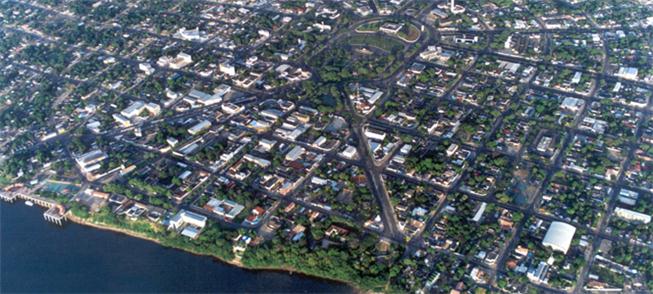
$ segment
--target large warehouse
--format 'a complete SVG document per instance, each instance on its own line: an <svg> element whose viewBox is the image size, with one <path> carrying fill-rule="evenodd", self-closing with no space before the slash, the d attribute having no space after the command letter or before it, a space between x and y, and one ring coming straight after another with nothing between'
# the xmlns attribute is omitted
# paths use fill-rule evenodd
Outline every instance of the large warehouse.
<svg viewBox="0 0 653 294"><path fill-rule="evenodd" d="M566 254L571 244L574 235L576 230L574 226L562 222L554 221L550 225L542 242L542 245L550 247L554 250L562 252Z"/></svg>

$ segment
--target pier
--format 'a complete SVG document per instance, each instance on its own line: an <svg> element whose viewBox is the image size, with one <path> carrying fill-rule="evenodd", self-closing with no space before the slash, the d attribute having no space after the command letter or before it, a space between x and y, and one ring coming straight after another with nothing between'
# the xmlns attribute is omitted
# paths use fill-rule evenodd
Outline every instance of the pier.
<svg viewBox="0 0 653 294"><path fill-rule="evenodd" d="M55 223L59 225L63 225L63 221L67 220L66 215L66 209L60 204L53 200L34 195L30 193L26 189L21 187L17 189L7 189L3 191L0 191L0 199L12 203L17 199L22 199L26 201L30 201L38 205L47 209L43 214L45 220Z"/></svg>
<svg viewBox="0 0 653 294"><path fill-rule="evenodd" d="M1 199L7 202L13 203L17 197L16 194L8 192L2 191L0 191L0 199Z"/></svg>
<svg viewBox="0 0 653 294"><path fill-rule="evenodd" d="M63 221L67 221L65 207L64 209L62 205L57 205L49 208L43 215L45 220L55 223L59 225L63 225Z"/></svg>

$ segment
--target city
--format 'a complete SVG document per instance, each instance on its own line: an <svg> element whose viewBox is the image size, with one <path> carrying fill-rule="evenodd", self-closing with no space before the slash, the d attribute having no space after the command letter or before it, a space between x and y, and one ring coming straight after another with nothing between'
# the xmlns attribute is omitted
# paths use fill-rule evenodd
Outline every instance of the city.
<svg viewBox="0 0 653 294"><path fill-rule="evenodd" d="M44 207L43 218L59 227L74 223L115 231L200 255L210 255L237 267L289 271L345 283L362 292L471 293L586 293L600 291L651 293L653 282L653 2L644 0L278 0L1 0L0 7L0 195L5 204L19 202ZM217 289L213 292L239 292L235 289Z"/></svg>

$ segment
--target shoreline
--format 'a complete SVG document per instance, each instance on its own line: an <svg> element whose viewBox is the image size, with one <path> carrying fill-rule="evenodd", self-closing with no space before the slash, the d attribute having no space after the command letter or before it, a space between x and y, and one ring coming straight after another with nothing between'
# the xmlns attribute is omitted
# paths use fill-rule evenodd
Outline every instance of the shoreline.
<svg viewBox="0 0 653 294"><path fill-rule="evenodd" d="M110 225L92 222L69 213L67 217L72 223L97 229L125 235L131 237L137 238L155 243L159 246L166 248L170 248L199 256L210 257L227 265L250 271L261 271L282 272L292 275L296 274L325 281L341 283L350 287L357 293L367 293L370 291L364 291L352 282L315 275L307 273L294 269L269 266L259 267L253 267L247 266L235 258L231 260L226 260L215 255L196 252L187 248L168 246L162 244L160 240L129 230L115 227Z"/></svg>

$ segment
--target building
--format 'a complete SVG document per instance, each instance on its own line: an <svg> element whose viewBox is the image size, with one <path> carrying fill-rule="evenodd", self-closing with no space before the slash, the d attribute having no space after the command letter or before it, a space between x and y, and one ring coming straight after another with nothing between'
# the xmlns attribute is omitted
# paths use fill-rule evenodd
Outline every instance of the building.
<svg viewBox="0 0 653 294"><path fill-rule="evenodd" d="M230 61L220 62L219 68L220 72L221 72L229 76L236 76L236 70L234 65L233 62Z"/></svg>
<svg viewBox="0 0 653 294"><path fill-rule="evenodd" d="M455 4L455 0L451 0L450 3L450 12L453 14L458 14L463 13L465 12L465 8L463 6Z"/></svg>
<svg viewBox="0 0 653 294"><path fill-rule="evenodd" d="M194 29L188 29L181 27L173 36L173 37L188 41L194 41L203 42L207 40L207 35L205 31L200 31L198 26Z"/></svg>
<svg viewBox="0 0 653 294"><path fill-rule="evenodd" d="M478 43L479 39L480 38L476 35L471 35L461 34L463 35L458 35L454 36L454 42L458 44L473 44Z"/></svg>
<svg viewBox="0 0 653 294"><path fill-rule="evenodd" d="M572 112L577 112L583 107L585 103L584 100L576 98L570 97L565 97L562 102L560 106L563 110L566 110Z"/></svg>
<svg viewBox="0 0 653 294"><path fill-rule="evenodd" d="M226 219L230 221L232 220L244 210L244 206L230 200L219 200L212 197L203 208L210 210L217 215Z"/></svg>
<svg viewBox="0 0 653 294"><path fill-rule="evenodd" d="M346 158L351 160L355 158L357 154L356 148L354 146L348 145L347 146L340 154L342 156Z"/></svg>
<svg viewBox="0 0 653 294"><path fill-rule="evenodd" d="M572 77L571 84L576 84L580 83L582 77L582 73L580 72L575 72L574 76Z"/></svg>
<svg viewBox="0 0 653 294"><path fill-rule="evenodd" d="M275 140L271 140L263 138L260 141L259 139L258 145L260 148L262 150L266 152L270 151L276 145L277 141Z"/></svg>
<svg viewBox="0 0 653 294"><path fill-rule="evenodd" d="M566 223L555 221L553 221L550 225L548 229L542 242L542 245L552 248L553 250L562 252L566 254L570 246L575 233L576 229L575 227Z"/></svg>
<svg viewBox="0 0 653 294"><path fill-rule="evenodd" d="M390 23L385 23L378 29L381 31L390 34L396 34L403 28L404 24Z"/></svg>
<svg viewBox="0 0 653 294"><path fill-rule="evenodd" d="M634 206L639 197L639 193L626 189L622 188L619 193L618 198L619 202L627 205Z"/></svg>
<svg viewBox="0 0 653 294"><path fill-rule="evenodd" d="M616 75L617 76L625 79L629 79L636 80L638 77L638 70L637 68L629 67L621 67Z"/></svg>
<svg viewBox="0 0 653 294"><path fill-rule="evenodd" d="M623 219L628 221L641 222L645 224L649 224L651 220L651 216L646 214L619 207L618 207L614 209L614 214L619 217Z"/></svg>
<svg viewBox="0 0 653 294"><path fill-rule="evenodd" d="M100 168L101 166L100 162L104 161L108 156L106 153L98 149L83 154L75 159L80 169L84 173L89 173L94 171Z"/></svg>
<svg viewBox="0 0 653 294"><path fill-rule="evenodd" d="M534 283L541 284L546 284L548 281L547 275L548 276L549 265L542 261L537 265L537 267L530 268L527 273L527 276L530 281Z"/></svg>
<svg viewBox="0 0 653 294"><path fill-rule="evenodd" d="M145 109L153 116L160 114L161 110L161 109L160 105L157 104L152 102L148 102L150 103L145 104Z"/></svg>
<svg viewBox="0 0 653 294"><path fill-rule="evenodd" d="M154 73L155 71L155 69L148 63L140 63L139 66L139 70L143 71L146 75L150 75Z"/></svg>
<svg viewBox="0 0 653 294"><path fill-rule="evenodd" d="M220 93L209 94L195 89L191 89L191 90L188 94L188 98L184 99L187 100L191 100L188 102L193 102L201 104L205 106L207 106L215 104L222 102L223 97L222 97L224 94L221 95Z"/></svg>
<svg viewBox="0 0 653 294"><path fill-rule="evenodd" d="M145 103L141 101L133 101L128 107L121 111L121 115L129 119L139 115L145 108Z"/></svg>
<svg viewBox="0 0 653 294"><path fill-rule="evenodd" d="M241 106L228 102L221 105L221 110L225 113L230 115L239 113L244 110L244 106Z"/></svg>
<svg viewBox="0 0 653 294"><path fill-rule="evenodd" d="M201 231L206 225L207 217L199 214L182 209L172 218L170 219L168 227L169 230L174 230L181 233L183 235L193 239L197 238L201 232Z"/></svg>
<svg viewBox="0 0 653 294"><path fill-rule="evenodd" d="M299 159L304 154L305 150L304 148L298 145L297 145L286 154L285 159L285 160L290 161L294 161Z"/></svg>
<svg viewBox="0 0 653 294"><path fill-rule="evenodd" d="M118 113L114 113L112 116L116 122L126 128L130 127L132 125L131 120Z"/></svg>
<svg viewBox="0 0 653 294"><path fill-rule="evenodd" d="M553 141L553 138L548 136L543 136L537 145L536 150L539 152L544 153L548 153L550 150L551 145Z"/></svg>
<svg viewBox="0 0 653 294"><path fill-rule="evenodd" d="M384 141L386 137L386 133L381 131L373 130L375 129L366 128L365 131L365 136L369 138L374 140L383 142Z"/></svg>
<svg viewBox="0 0 653 294"><path fill-rule="evenodd" d="M164 56L160 57L157 61L157 65L161 67L169 67L173 69L180 69L192 63L192 58L190 55L183 52L179 52L175 57L168 56Z"/></svg>
<svg viewBox="0 0 653 294"><path fill-rule="evenodd" d="M211 127L211 122L207 120L203 120L196 124L192 127L188 129L188 131L191 135L195 135Z"/></svg>
<svg viewBox="0 0 653 294"><path fill-rule="evenodd" d="M486 202L482 202L478 208L473 218L472 217L472 221L477 223L481 220L487 206L487 204Z"/></svg>
<svg viewBox="0 0 653 294"><path fill-rule="evenodd" d="M243 159L249 162L251 162L257 165L262 168L266 168L271 165L271 162L269 160L254 156L250 154L245 154L247 155L243 156Z"/></svg>

